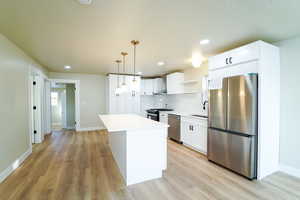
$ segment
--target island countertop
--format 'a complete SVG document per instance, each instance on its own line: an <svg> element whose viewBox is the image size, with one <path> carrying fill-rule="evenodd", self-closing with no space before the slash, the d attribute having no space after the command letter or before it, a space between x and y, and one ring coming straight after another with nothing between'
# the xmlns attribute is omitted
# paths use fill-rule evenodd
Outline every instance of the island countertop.
<svg viewBox="0 0 300 200"><path fill-rule="evenodd" d="M149 129L149 130L154 129L158 129L167 128L170 126L167 124L155 121L133 114L108 114L106 115L99 115L99 117L102 121L109 132L126 131L138 130L142 130Z"/></svg>

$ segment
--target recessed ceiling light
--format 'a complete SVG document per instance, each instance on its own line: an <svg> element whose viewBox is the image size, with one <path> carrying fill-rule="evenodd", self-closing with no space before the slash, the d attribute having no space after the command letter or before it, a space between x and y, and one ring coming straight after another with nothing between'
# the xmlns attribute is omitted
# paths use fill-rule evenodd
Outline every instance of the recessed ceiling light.
<svg viewBox="0 0 300 200"><path fill-rule="evenodd" d="M64 66L64 69L68 70L71 69L71 66Z"/></svg>
<svg viewBox="0 0 300 200"><path fill-rule="evenodd" d="M158 66L162 66L165 65L165 62L161 61L157 63Z"/></svg>
<svg viewBox="0 0 300 200"><path fill-rule="evenodd" d="M206 39L202 40L200 42L201 45L205 45L210 43L210 40Z"/></svg>
<svg viewBox="0 0 300 200"><path fill-rule="evenodd" d="M192 58L192 63L193 67L197 68L200 67L204 59L201 53L195 53L197 52L193 53Z"/></svg>
<svg viewBox="0 0 300 200"><path fill-rule="evenodd" d="M92 0L78 0L79 3L83 5L90 5L92 2Z"/></svg>

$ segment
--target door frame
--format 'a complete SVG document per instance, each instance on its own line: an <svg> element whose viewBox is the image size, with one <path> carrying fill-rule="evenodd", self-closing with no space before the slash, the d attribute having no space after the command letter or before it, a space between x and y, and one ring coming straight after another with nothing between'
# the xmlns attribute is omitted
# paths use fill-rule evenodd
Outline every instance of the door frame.
<svg viewBox="0 0 300 200"><path fill-rule="evenodd" d="M76 131L80 129L80 80L76 80L60 79L49 79L52 85L53 84L59 83L66 84L75 84L75 119L76 123L75 127ZM50 111L51 109L51 102L50 104ZM52 116L51 118L51 125L52 123Z"/></svg>
<svg viewBox="0 0 300 200"><path fill-rule="evenodd" d="M44 124L50 122L45 122L45 117L47 114L44 109L45 105L44 106L45 94L45 87L44 82L49 79L48 78L43 72L43 71L31 64L30 66L29 64L28 79L28 101L29 109L28 107L29 113L28 111L29 117L29 133L30 145L43 142L45 132L44 131ZM37 110L33 111L33 106L37 106ZM36 81L36 85L32 85L34 81ZM34 112L36 112L36 115L34 115ZM34 130L36 130L36 133L34 133Z"/></svg>
<svg viewBox="0 0 300 200"><path fill-rule="evenodd" d="M47 80L46 78L44 86L44 97L45 95L44 102L44 118L45 116L44 125L44 133L46 134L50 134L52 130L51 129L51 83L48 78Z"/></svg>

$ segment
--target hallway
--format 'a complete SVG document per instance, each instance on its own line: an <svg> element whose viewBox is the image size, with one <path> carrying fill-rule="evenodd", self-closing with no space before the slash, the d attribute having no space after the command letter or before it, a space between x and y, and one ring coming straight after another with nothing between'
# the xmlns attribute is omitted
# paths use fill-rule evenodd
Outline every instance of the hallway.
<svg viewBox="0 0 300 200"><path fill-rule="evenodd" d="M168 169L164 174L164 178L126 187L111 154L107 141L107 136L105 131L78 132L71 131L56 132L46 137L44 143L40 144L34 146L33 154L8 178L0 185L0 200L38 200L47 199L82 200L86 199L113 200L126 199L137 200L168 199L172 200L227 199L300 199L300 180L281 173L277 173L267 178L260 182L255 181L251 182L243 178L209 162L199 154L173 142L169 142L168 147Z"/></svg>

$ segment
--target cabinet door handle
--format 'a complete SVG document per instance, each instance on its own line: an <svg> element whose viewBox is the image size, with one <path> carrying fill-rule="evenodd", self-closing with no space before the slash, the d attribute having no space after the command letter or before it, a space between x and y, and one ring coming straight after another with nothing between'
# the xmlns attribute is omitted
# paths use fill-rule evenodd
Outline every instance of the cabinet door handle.
<svg viewBox="0 0 300 200"><path fill-rule="evenodd" d="M228 58L226 58L226 64L228 64Z"/></svg>
<svg viewBox="0 0 300 200"><path fill-rule="evenodd" d="M229 63L232 64L232 57L229 58Z"/></svg>

